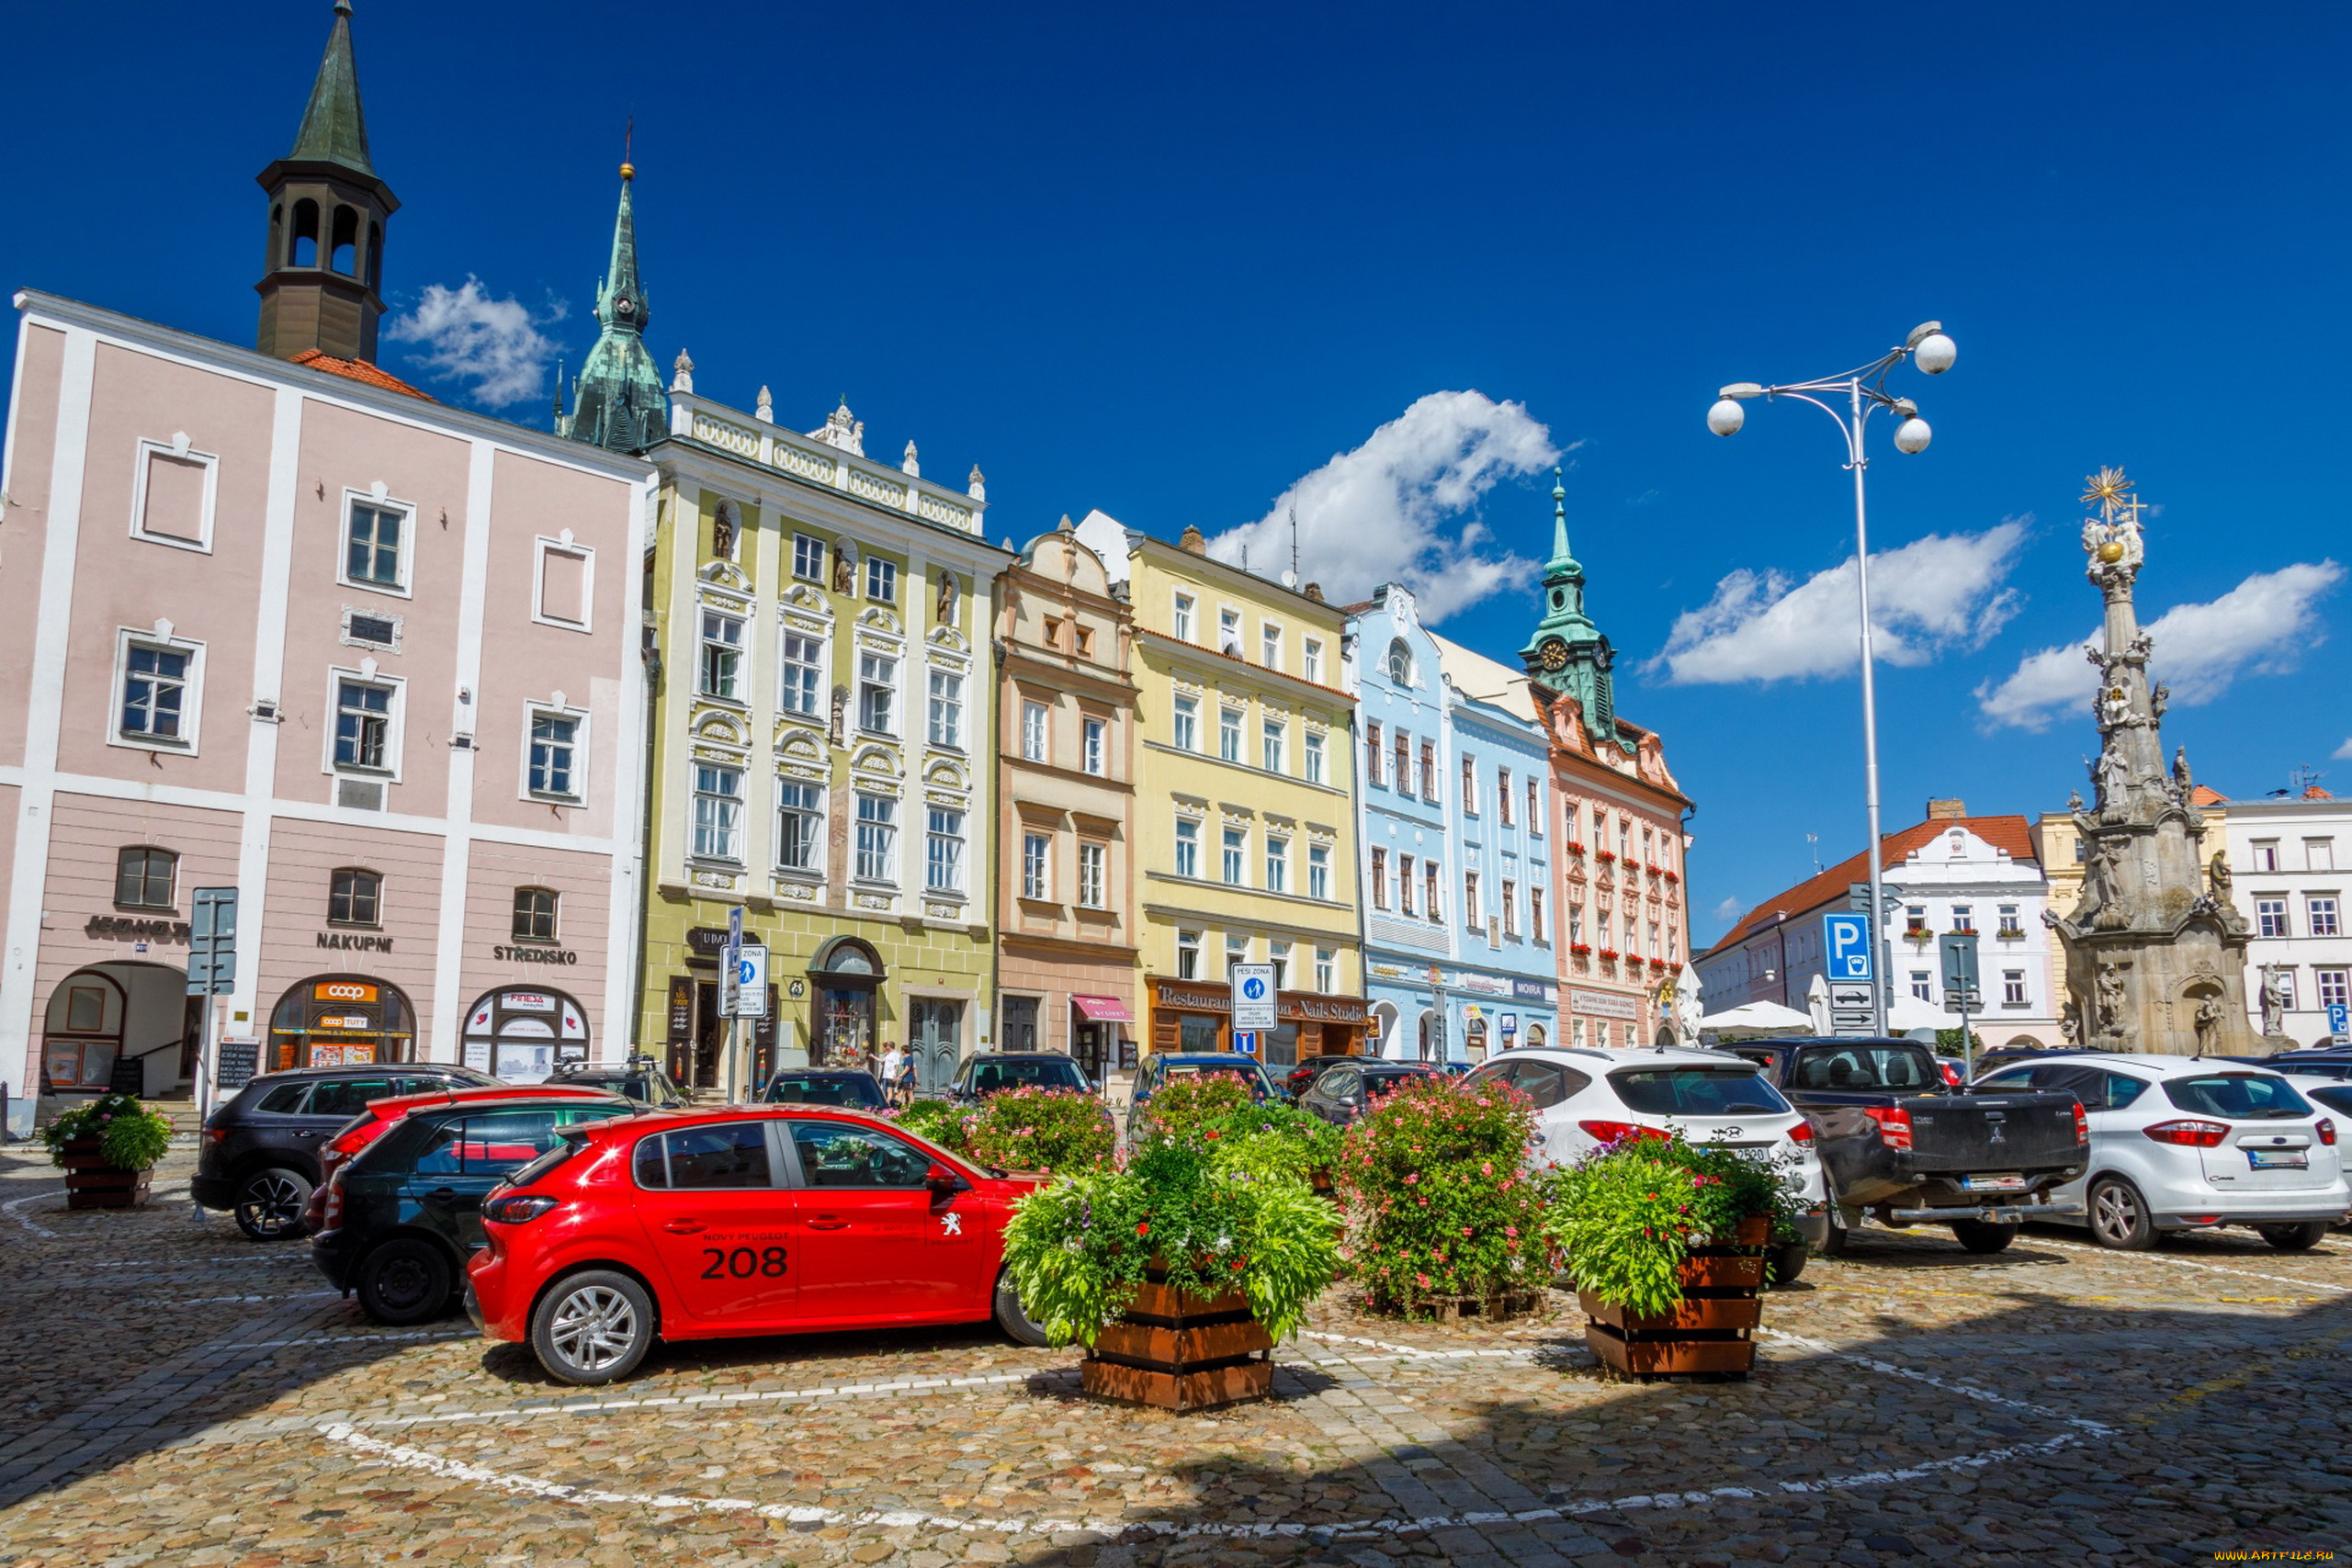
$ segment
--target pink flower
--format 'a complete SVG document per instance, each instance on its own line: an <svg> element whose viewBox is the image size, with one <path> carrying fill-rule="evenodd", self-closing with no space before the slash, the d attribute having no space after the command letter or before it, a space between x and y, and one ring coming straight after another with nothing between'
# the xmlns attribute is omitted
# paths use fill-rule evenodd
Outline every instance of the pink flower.
<svg viewBox="0 0 2352 1568"><path fill-rule="evenodd" d="M1519 1233L1515 1226L1507 1224L1504 1228L1507 1236L1516 1238Z"/></svg>
<svg viewBox="0 0 2352 1568"><path fill-rule="evenodd" d="M1421 1272L1415 1275L1418 1285L1424 1290L1430 1288L1432 1282L1430 1278L1426 1272Z"/></svg>
<svg viewBox="0 0 2352 1568"><path fill-rule="evenodd" d="M1491 1162L1482 1162L1481 1170L1482 1175L1492 1176L1493 1168Z"/></svg>
<svg viewBox="0 0 2352 1568"><path fill-rule="evenodd" d="M1408 1174L1405 1179L1406 1185L1416 1185L1419 1181L1419 1172Z"/></svg>

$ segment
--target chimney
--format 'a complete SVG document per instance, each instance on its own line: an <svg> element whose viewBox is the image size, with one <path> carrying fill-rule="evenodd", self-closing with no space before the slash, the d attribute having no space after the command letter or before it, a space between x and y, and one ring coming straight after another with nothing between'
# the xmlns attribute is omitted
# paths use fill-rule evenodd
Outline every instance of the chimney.
<svg viewBox="0 0 2352 1568"><path fill-rule="evenodd" d="M1931 798L1927 802L1926 816L1928 820L1957 820L1963 819L1968 816L1964 801L1957 798L1937 799Z"/></svg>
<svg viewBox="0 0 2352 1568"><path fill-rule="evenodd" d="M1197 526L1188 525L1182 532L1180 540L1181 548L1194 554L1205 555L1205 537Z"/></svg>

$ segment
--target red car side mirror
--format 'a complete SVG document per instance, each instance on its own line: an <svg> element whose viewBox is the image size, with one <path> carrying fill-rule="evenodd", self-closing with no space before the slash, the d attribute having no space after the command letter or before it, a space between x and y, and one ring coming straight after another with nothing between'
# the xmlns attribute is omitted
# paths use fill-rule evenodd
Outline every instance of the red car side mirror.
<svg viewBox="0 0 2352 1568"><path fill-rule="evenodd" d="M924 1184L929 1189L933 1203L944 1201L966 1187L961 1178L944 1163L933 1161L929 1165Z"/></svg>

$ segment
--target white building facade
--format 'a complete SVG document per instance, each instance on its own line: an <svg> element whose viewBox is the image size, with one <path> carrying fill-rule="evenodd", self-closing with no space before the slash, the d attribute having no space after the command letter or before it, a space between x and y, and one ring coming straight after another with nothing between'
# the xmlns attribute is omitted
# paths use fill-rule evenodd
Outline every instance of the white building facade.
<svg viewBox="0 0 2352 1568"><path fill-rule="evenodd" d="M2233 899L2254 927L2245 982L2249 1012L2257 1029L2284 1035L2303 1045L2347 1038L2331 1016L2330 1008L2352 1006L2352 941L2346 929L2346 856L2352 852L2352 803L2322 795L2316 798L2231 800L2225 827Z"/></svg>

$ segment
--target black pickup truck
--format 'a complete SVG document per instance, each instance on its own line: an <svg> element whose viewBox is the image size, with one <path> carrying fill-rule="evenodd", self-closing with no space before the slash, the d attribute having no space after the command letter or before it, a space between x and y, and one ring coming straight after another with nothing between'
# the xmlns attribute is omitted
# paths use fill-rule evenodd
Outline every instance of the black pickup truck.
<svg viewBox="0 0 2352 1568"><path fill-rule="evenodd" d="M1810 1038L1745 1041L1724 1047L1758 1066L1812 1125L1830 1192L1832 1224L1824 1251L1836 1254L1866 1211L1891 1226L1921 1222L1950 1224L1958 1241L1971 1252L1996 1253L2009 1245L2018 1221L2049 1213L2047 1191L2080 1173L2089 1157L2087 1123L2074 1096L2059 1092L1976 1093L1948 1089L1930 1048L1911 1040Z"/></svg>

